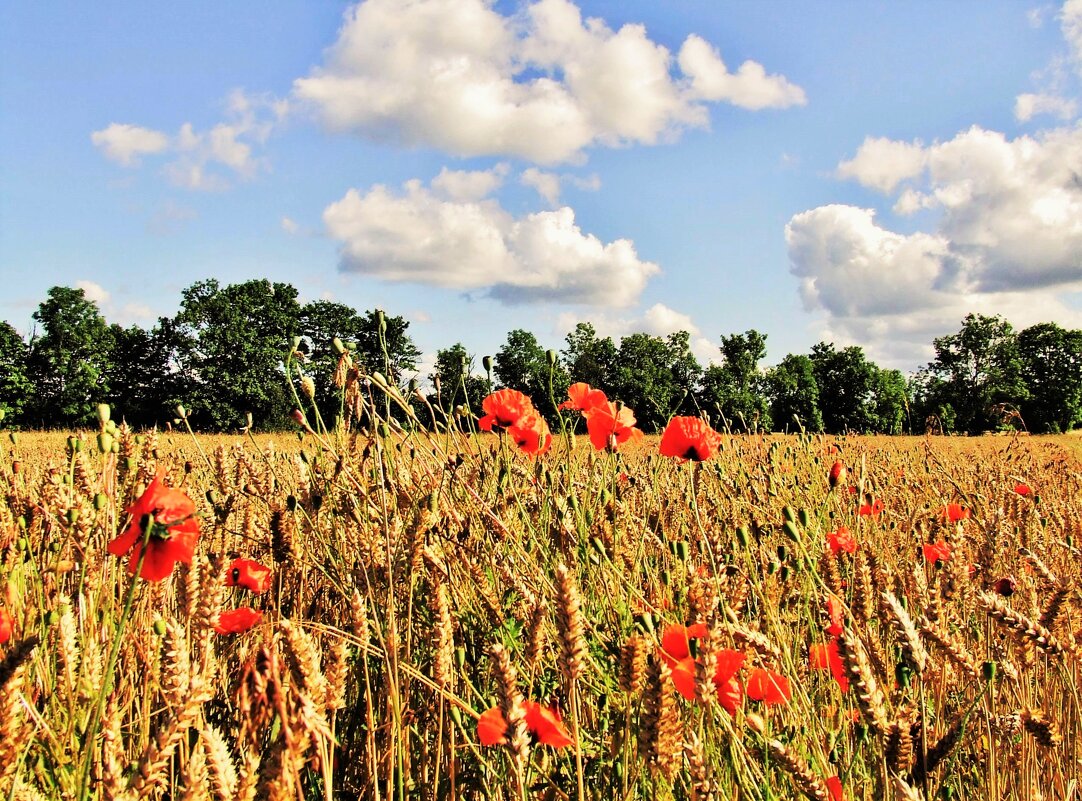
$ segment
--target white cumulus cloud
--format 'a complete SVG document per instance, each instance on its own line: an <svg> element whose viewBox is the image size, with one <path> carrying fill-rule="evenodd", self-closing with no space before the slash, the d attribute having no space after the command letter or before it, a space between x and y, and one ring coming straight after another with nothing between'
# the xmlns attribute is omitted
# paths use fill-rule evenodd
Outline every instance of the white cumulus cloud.
<svg viewBox="0 0 1082 801"><path fill-rule="evenodd" d="M1039 93L1024 93L1016 97L1014 112L1016 119L1022 122L1027 122L1037 115L1051 115L1063 120L1070 120L1076 116L1078 108L1076 101L1055 94Z"/></svg>
<svg viewBox="0 0 1082 801"><path fill-rule="evenodd" d="M626 306L636 301L650 277L660 272L658 265L639 258L631 241L622 238L606 243L580 229L570 206L514 217L493 199L457 200L414 180L407 183L400 193L378 184L363 193L354 188L324 210L323 218L328 234L341 243L341 268L391 281L410 282L463 290L477 290L505 303L549 301L602 306Z"/></svg>
<svg viewBox="0 0 1082 801"><path fill-rule="evenodd" d="M91 140L107 157L128 166L138 165L140 156L166 154L171 158L164 166L164 174L174 185L191 190L218 190L228 188L234 178L249 179L266 166L266 162L257 156L255 146L263 144L275 126L287 113L288 105L282 101L248 95L238 90L231 93L226 102L227 121L216 124L206 131L199 131L190 123L183 123L174 136L134 125L114 123L91 134Z"/></svg>
<svg viewBox="0 0 1082 801"><path fill-rule="evenodd" d="M1079 317L1060 301L1061 294L1082 287L1082 126L1066 127L1015 139L975 126L947 141L930 145L869 139L879 153L895 155L892 167L877 167L859 157L844 163L846 174L883 191L898 190L903 175L907 183L897 198L894 210L903 214L926 208L935 212L935 230L901 234L880 225L873 210L841 205L822 206L794 216L785 228L792 273L799 278L804 305L827 312L830 326L853 339L904 349L914 344L907 338L953 330L968 310L1017 310L1020 325L1029 316L1066 321Z"/></svg>
<svg viewBox="0 0 1082 801"><path fill-rule="evenodd" d="M163 152L169 147L169 137L162 132L130 124L113 123L105 128L91 134L91 142L101 150L106 157L125 166L133 166L138 164L141 156Z"/></svg>
<svg viewBox="0 0 1082 801"><path fill-rule="evenodd" d="M601 19L585 19L571 0L538 0L513 16L503 16L485 0L367 0L351 8L323 65L294 82L294 97L312 106L330 129L352 131L373 140L437 148L460 157L505 153L543 164L580 160L584 149L594 145L653 144L676 135L683 128L708 123L706 103L724 101L748 108L785 107L805 102L803 91L781 76L768 75L762 66L749 60L731 74L715 50L699 37L689 36L680 51L678 75L669 49L651 40L642 25L628 24L613 32Z"/></svg>
<svg viewBox="0 0 1082 801"><path fill-rule="evenodd" d="M924 168L925 154L919 141L911 143L895 141L885 138L867 137L853 159L841 162L837 170L839 177L856 179L861 184L888 194L902 181L917 176Z"/></svg>

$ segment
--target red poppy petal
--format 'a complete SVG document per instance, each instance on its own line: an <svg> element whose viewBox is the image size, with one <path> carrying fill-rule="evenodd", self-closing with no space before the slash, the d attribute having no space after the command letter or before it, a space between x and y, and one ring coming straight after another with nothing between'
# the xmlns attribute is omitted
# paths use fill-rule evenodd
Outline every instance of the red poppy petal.
<svg viewBox="0 0 1082 801"><path fill-rule="evenodd" d="M757 668L750 673L747 685L747 696L753 700L758 700L770 705L786 703L791 697L789 682L787 678L773 671L762 668Z"/></svg>
<svg viewBox="0 0 1082 801"><path fill-rule="evenodd" d="M717 695L719 703L729 714L735 715L737 710L742 706L744 695L743 687L738 679L731 678L717 685Z"/></svg>
<svg viewBox="0 0 1082 801"><path fill-rule="evenodd" d="M525 721L528 728L533 732L540 743L557 748L569 746L573 743L559 715L556 711L535 702L527 702Z"/></svg>
<svg viewBox="0 0 1082 801"><path fill-rule="evenodd" d="M745 660L745 654L739 651L732 649L722 649L717 652L717 666L713 680L719 686L725 684L728 680L732 679L742 666Z"/></svg>
<svg viewBox="0 0 1082 801"><path fill-rule="evenodd" d="M477 721L477 733L480 743L485 746L498 745L503 744L506 740L507 723L499 707L493 707L482 713Z"/></svg>
<svg viewBox="0 0 1082 801"><path fill-rule="evenodd" d="M262 613L249 607L242 607L237 609L220 613L218 622L215 626L215 631L220 634L231 634L240 633L248 630L257 624L262 620Z"/></svg>
<svg viewBox="0 0 1082 801"><path fill-rule="evenodd" d="M671 674L674 685L683 697L690 701L694 700L696 696L695 689L695 677L696 667L694 659L690 656L686 658L679 660L672 668Z"/></svg>
<svg viewBox="0 0 1082 801"><path fill-rule="evenodd" d="M825 782L832 801L844 801L845 798L843 789L840 778L836 775L826 778Z"/></svg>

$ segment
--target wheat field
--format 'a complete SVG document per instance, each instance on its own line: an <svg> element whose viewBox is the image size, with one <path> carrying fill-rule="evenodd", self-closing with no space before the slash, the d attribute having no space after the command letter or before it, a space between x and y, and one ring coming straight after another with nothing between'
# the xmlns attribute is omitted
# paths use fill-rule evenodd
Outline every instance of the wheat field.
<svg viewBox="0 0 1082 801"><path fill-rule="evenodd" d="M717 454L701 463L661 457L654 436L599 451L584 437L558 436L545 455L522 454L504 434L398 432L206 437L109 427L109 432L4 435L0 483L0 795L17 799L690 799L1079 798L1079 538L1082 533L1082 470L1068 438L990 437L977 439L722 435ZM157 582L132 576L127 558L109 552L154 477L192 501L199 532L193 556Z"/></svg>

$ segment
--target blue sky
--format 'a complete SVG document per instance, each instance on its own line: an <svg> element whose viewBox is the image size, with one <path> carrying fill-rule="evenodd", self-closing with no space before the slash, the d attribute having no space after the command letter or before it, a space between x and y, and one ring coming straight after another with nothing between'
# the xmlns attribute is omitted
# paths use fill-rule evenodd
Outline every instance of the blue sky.
<svg viewBox="0 0 1082 801"><path fill-rule="evenodd" d="M148 326L178 310L182 289L209 276L226 283L264 277L294 284L304 300L325 298L405 316L426 358L459 340L479 356L496 350L512 328L526 328L555 348L578 320L591 320L604 335L689 329L702 361L715 357L720 335L755 328L768 334L769 363L823 340L862 345L881 364L914 370L929 359L931 338L956 331L966 312L1000 313L1019 326L1045 320L1082 328L1082 127L1078 124L1082 63L1082 0L1061 5L1019 2L720 2L393 0L162 4L108 1L94 4L7 3L0 12L0 314L24 333L50 285L82 285L110 321Z"/></svg>

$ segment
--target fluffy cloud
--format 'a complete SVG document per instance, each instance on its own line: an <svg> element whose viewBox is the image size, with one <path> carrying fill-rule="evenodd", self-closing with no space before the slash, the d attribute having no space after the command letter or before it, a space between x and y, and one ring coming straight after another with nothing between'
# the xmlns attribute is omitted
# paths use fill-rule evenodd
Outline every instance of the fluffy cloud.
<svg viewBox="0 0 1082 801"><path fill-rule="evenodd" d="M805 306L827 312L831 326L850 339L883 344L892 339L895 349L905 349L908 336L938 335L953 328L968 310L1019 311L1019 325L1028 317L1067 319L1074 314L1057 299L1059 293L1082 287L1082 184L1078 177L1082 160L1082 125L1009 140L1003 134L974 127L945 142L929 145L869 139L838 171L883 192L900 191L894 210L903 214L926 208L936 213L935 232L896 233L878 224L873 210L837 205L819 207L794 216L785 228L792 273L799 278ZM876 165L869 153L883 153L888 166Z"/></svg>
<svg viewBox="0 0 1082 801"><path fill-rule="evenodd" d="M679 52L678 62L682 72L690 78L692 83L692 93L696 98L709 101L724 101L745 109L782 108L806 103L805 93L800 87L791 83L783 76L767 75L761 64L750 60L743 62L736 73L729 72L718 52L699 36L691 35L686 39Z"/></svg>
<svg viewBox="0 0 1082 801"><path fill-rule="evenodd" d="M135 125L114 123L91 134L91 142L102 151L106 157L125 166L133 166L138 164L141 156L163 152L169 147L169 138L164 133Z"/></svg>
<svg viewBox="0 0 1082 801"><path fill-rule="evenodd" d="M101 285L89 280L80 280L76 282L76 288L83 290L84 295L86 299L92 301L100 307L108 302L110 298L110 294Z"/></svg>
<svg viewBox="0 0 1082 801"><path fill-rule="evenodd" d="M509 165L501 163L488 170L466 171L448 170L445 166L432 182L432 187L451 200L460 201L474 201L487 197L500 187L509 170Z"/></svg>
<svg viewBox="0 0 1082 801"><path fill-rule="evenodd" d="M479 290L507 304L546 301L624 307L636 301L649 278L660 271L656 264L639 259L632 242L623 238L606 244L579 229L571 207L514 217L492 199L458 200L412 180L398 193L378 184L363 194L354 188L324 210L323 218L328 234L341 243L341 269L393 281L418 283L463 290Z"/></svg>
<svg viewBox="0 0 1082 801"><path fill-rule="evenodd" d="M524 170L520 177L520 182L524 185L534 188L538 193L552 207L558 206L561 189L561 181L560 176L554 173L546 172L532 167Z"/></svg>
<svg viewBox="0 0 1082 801"><path fill-rule="evenodd" d="M673 76L673 58L668 49L649 39L642 25L628 24L613 32L601 19L584 19L571 0L539 0L513 16L503 17L486 0L425 0L404 4L397 0L367 0L350 10L324 65L294 83L295 98L312 105L329 128L352 131L373 140L434 147L459 156L510 154L544 164L576 160L589 145L654 144L688 126L703 126L709 121L705 102L724 101L750 109L781 108L805 102L803 91L780 76L767 75L762 66L749 60L731 74L715 50L699 37L687 37L677 61L683 76Z"/></svg>
<svg viewBox="0 0 1082 801"><path fill-rule="evenodd" d="M1066 0L1061 10L1060 18L1063 34L1071 50L1073 59L1082 71L1082 0Z"/></svg>
<svg viewBox="0 0 1082 801"><path fill-rule="evenodd" d="M842 162L836 170L840 178L852 178L865 185L883 192L890 192L902 181L918 175L924 167L925 155L920 142L908 143L895 141L885 138L867 137L853 159Z"/></svg>
<svg viewBox="0 0 1082 801"><path fill-rule="evenodd" d="M228 120L202 132L196 130L191 123L184 123L173 137L162 132L127 124L114 123L91 134L91 142L109 158L128 166L136 166L143 155L170 154L173 158L164 166L164 172L171 182L183 188L197 190L219 190L229 187L232 178L249 179L265 166L264 161L256 157L253 145L260 145L266 140L274 126L288 111L285 102L262 97L253 97L236 90L227 98L226 107Z"/></svg>
<svg viewBox="0 0 1082 801"><path fill-rule="evenodd" d="M1027 122L1037 115L1051 115L1063 120L1073 119L1077 113L1077 102L1054 94L1040 93L1026 93L1017 96L1014 110L1015 118L1021 122Z"/></svg>

